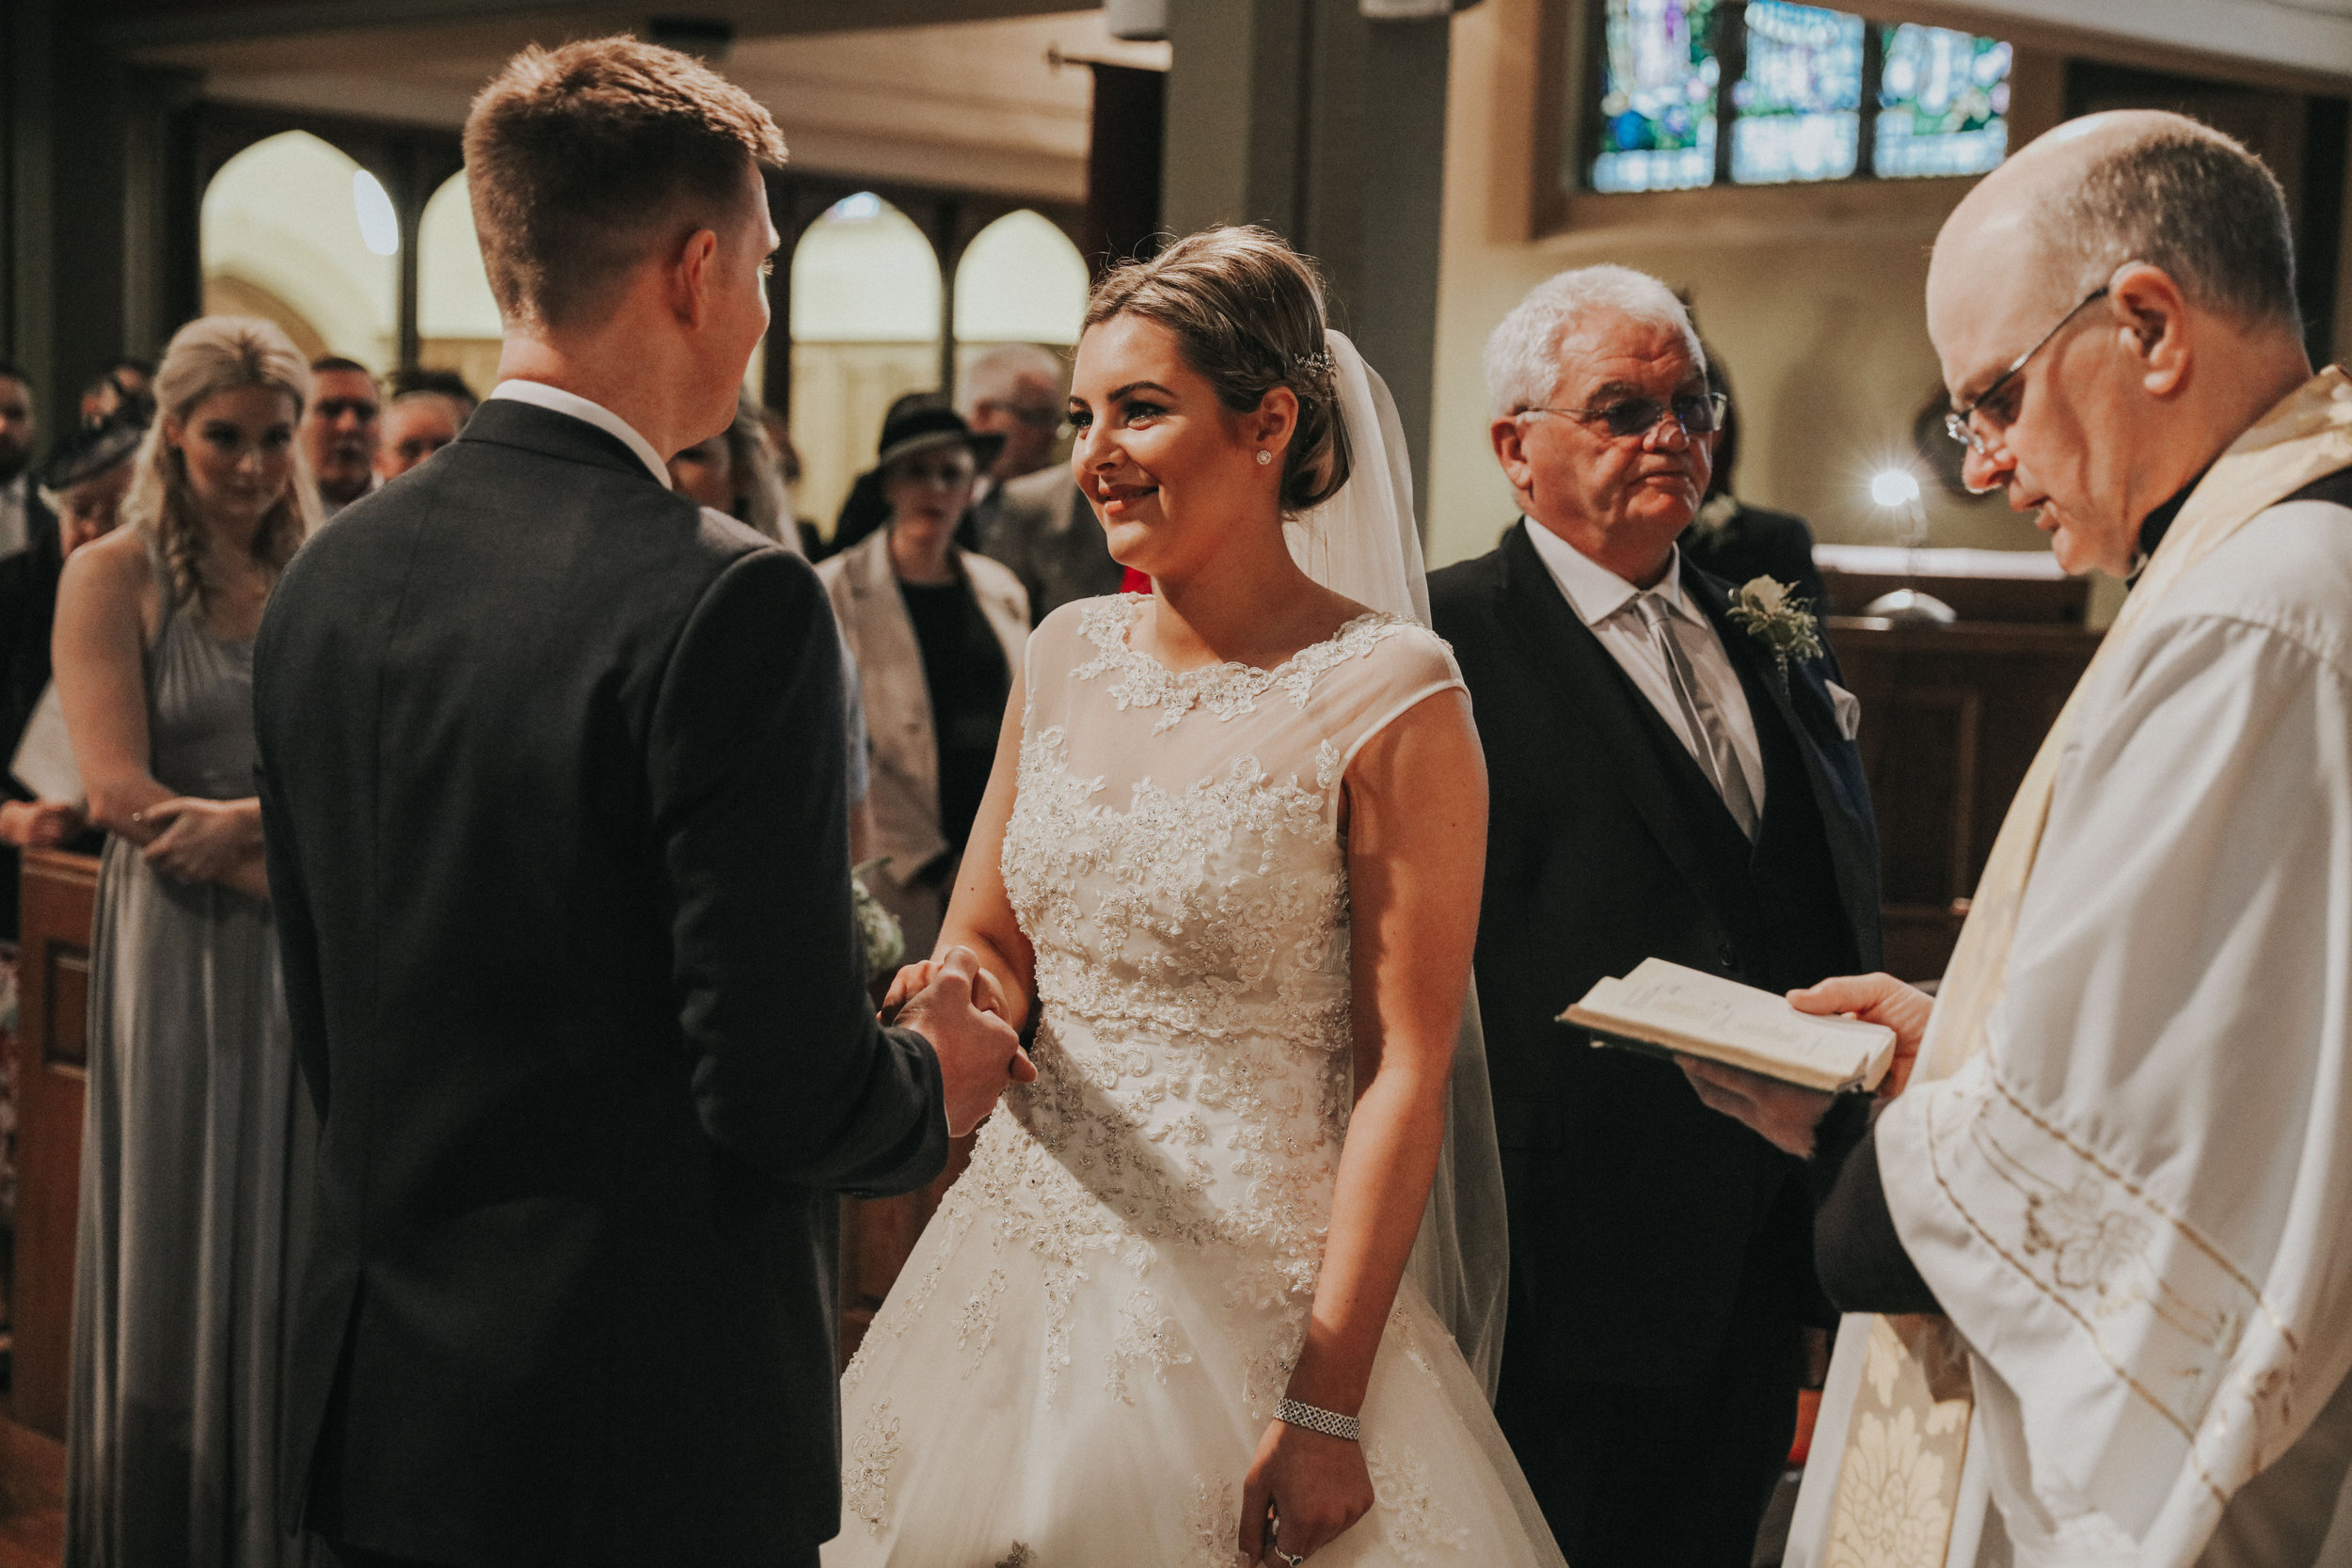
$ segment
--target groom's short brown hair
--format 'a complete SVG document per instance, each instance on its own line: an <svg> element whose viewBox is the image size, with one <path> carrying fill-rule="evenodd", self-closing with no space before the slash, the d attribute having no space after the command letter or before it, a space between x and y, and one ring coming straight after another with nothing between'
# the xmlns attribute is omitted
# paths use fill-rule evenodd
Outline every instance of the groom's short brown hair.
<svg viewBox="0 0 2352 1568"><path fill-rule="evenodd" d="M748 94L689 55L621 36L572 43L551 51L532 45L515 56L475 98L464 131L470 200L490 287L508 322L558 327L593 312L638 261L704 228L723 230L740 213L746 162L774 167L786 158L784 140L767 111Z"/></svg>

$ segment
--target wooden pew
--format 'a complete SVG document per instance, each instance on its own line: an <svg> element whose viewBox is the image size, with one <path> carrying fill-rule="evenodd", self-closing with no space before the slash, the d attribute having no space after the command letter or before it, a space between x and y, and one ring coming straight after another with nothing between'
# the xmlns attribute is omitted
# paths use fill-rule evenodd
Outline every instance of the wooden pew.
<svg viewBox="0 0 2352 1568"><path fill-rule="evenodd" d="M90 856L35 848L23 855L20 928L19 1023L12 1044L18 1101L18 1184L11 1403L16 1422L38 1433L62 1439L67 1410L86 1078L87 1000L98 861Z"/></svg>
<svg viewBox="0 0 2352 1568"><path fill-rule="evenodd" d="M2058 621L1914 626L1832 614L1826 627L1849 686L1863 704L1859 742L1877 817L1883 862L1882 889L1887 971L1917 982L1941 976L2002 819L2035 753L2101 641L2101 633ZM1946 583L1925 584L1942 595Z"/></svg>

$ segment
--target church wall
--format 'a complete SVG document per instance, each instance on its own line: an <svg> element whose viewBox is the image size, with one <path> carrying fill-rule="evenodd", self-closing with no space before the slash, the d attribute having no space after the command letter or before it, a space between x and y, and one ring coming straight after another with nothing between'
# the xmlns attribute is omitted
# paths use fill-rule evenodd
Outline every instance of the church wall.
<svg viewBox="0 0 2352 1568"><path fill-rule="evenodd" d="M2042 548L2041 535L1996 501L1968 501L1942 494L1912 453L1911 421L1941 382L1922 308L1928 251L1939 226L1967 186L1957 181L1673 193L1668 201L1613 198L1592 228L1593 202L1579 201L1571 231L1535 238L1534 215L1544 0L1492 0L1454 19L1430 486L1423 507L1433 564L1486 550L1516 514L1490 451L1480 356L1486 335L1529 287L1560 269L1609 261L1652 272L1690 297L1703 332L1727 364L1743 416L1738 491L1752 502L1803 514L1824 542L1890 542L1867 496L1870 473L1904 462L1923 475L1933 545L2006 548ZM2029 63L2021 55L2013 145L2055 119L2055 61Z"/></svg>

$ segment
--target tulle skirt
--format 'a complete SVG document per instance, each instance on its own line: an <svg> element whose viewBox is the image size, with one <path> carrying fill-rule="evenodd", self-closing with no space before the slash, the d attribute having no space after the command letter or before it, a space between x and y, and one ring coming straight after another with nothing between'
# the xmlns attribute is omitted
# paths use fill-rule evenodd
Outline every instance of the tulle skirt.
<svg viewBox="0 0 2352 1568"><path fill-rule="evenodd" d="M1248 1289L1263 1273L1219 1250L1120 1234L1109 1215L1039 1210L1036 1148L1010 1116L991 1122L975 1161L920 1242L844 1381L844 1530L822 1553L826 1568L876 1564L928 1568L1226 1568L1237 1561L1241 1489L1296 1349L1304 1305ZM1311 1559L1318 1568L1386 1568L1427 1564L1529 1568L1563 1562L1475 1380L1442 1324L1408 1282L1390 1319L1360 1415L1377 1503L1371 1513Z"/></svg>

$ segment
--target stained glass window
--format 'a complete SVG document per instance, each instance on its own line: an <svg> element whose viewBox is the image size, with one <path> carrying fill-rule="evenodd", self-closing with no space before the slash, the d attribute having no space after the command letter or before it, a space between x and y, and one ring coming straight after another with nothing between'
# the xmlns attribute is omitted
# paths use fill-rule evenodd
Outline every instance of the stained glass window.
<svg viewBox="0 0 2352 1568"><path fill-rule="evenodd" d="M1744 72L1733 89L1732 177L1739 183L1771 183L1844 179L1855 172L1863 81L1864 24L1860 17L1779 0L1753 0L1745 8L1746 56Z"/></svg>
<svg viewBox="0 0 2352 1568"><path fill-rule="evenodd" d="M1717 0L1607 0L1598 147L1592 164L1591 184L1598 191L1636 191L1688 188L1711 184L1715 170L1716 103L1720 68L1712 48L1710 25Z"/></svg>
<svg viewBox="0 0 2352 1568"><path fill-rule="evenodd" d="M1873 162L1875 173L1886 177L1974 175L1994 168L2006 156L2011 48L2007 42L1950 30L1907 24L1885 26Z"/></svg>

